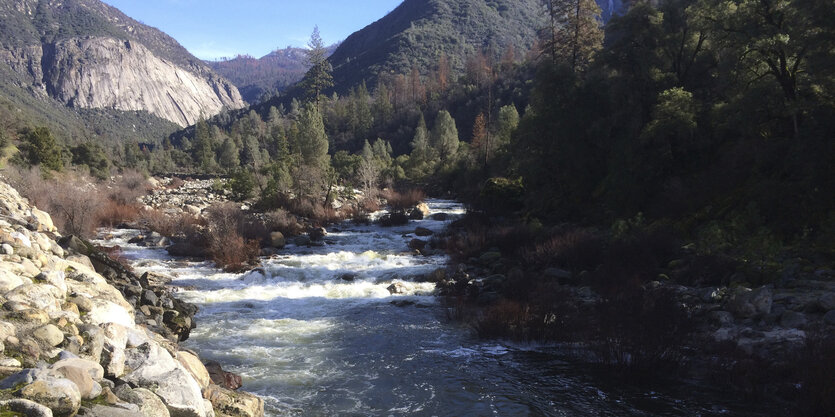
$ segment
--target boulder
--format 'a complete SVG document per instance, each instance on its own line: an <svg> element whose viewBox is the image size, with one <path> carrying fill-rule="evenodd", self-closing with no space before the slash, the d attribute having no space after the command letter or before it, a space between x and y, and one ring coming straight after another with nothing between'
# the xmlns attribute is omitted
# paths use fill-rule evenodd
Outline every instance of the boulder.
<svg viewBox="0 0 835 417"><path fill-rule="evenodd" d="M417 236L421 237L425 237L430 236L434 234L434 232L426 228L421 227L417 227L415 230L414 234Z"/></svg>
<svg viewBox="0 0 835 417"><path fill-rule="evenodd" d="M491 265L501 260L502 256L500 252L493 251L489 251L482 254L479 258L479 263L483 265Z"/></svg>
<svg viewBox="0 0 835 417"><path fill-rule="evenodd" d="M308 235L312 241L321 241L326 235L327 237L327 232L325 228L319 227L318 228L314 228L309 231Z"/></svg>
<svg viewBox="0 0 835 417"><path fill-rule="evenodd" d="M0 408L4 408L10 411L23 414L27 417L53 417L52 410L45 406L29 400L23 399L14 399L6 401L0 401Z"/></svg>
<svg viewBox="0 0 835 417"><path fill-rule="evenodd" d="M118 324L110 323L102 326L104 339L100 362L104 370L106 375L117 378L123 375L125 371L125 367L126 355L125 351L127 344L127 328Z"/></svg>
<svg viewBox="0 0 835 417"><path fill-rule="evenodd" d="M286 246L286 240L284 234L278 231L270 233L270 243L273 248L282 249Z"/></svg>
<svg viewBox="0 0 835 417"><path fill-rule="evenodd" d="M4 294L26 283L24 279L10 271L5 269L0 269L0 294Z"/></svg>
<svg viewBox="0 0 835 417"><path fill-rule="evenodd" d="M733 313L736 317L745 318L751 318L770 313L773 300L771 289L763 287L756 290L752 290L745 288L737 288L729 298L726 304L727 310Z"/></svg>
<svg viewBox="0 0 835 417"><path fill-rule="evenodd" d="M409 242L408 247L413 250L421 251L426 247L427 243L426 241L419 239L413 239Z"/></svg>
<svg viewBox="0 0 835 417"><path fill-rule="evenodd" d="M198 357L198 356L191 352L185 351L178 351L175 358L185 367L198 383L202 391L210 385L211 381L208 371Z"/></svg>
<svg viewBox="0 0 835 417"><path fill-rule="evenodd" d="M308 246L312 243L310 237L302 235L303 236L297 236L294 240L294 244L297 246Z"/></svg>
<svg viewBox="0 0 835 417"><path fill-rule="evenodd" d="M262 399L250 393L229 390L216 385L211 385L203 392L204 398L210 401L215 410L219 413L218 417L234 416L235 417L264 417L264 403Z"/></svg>
<svg viewBox="0 0 835 417"><path fill-rule="evenodd" d="M123 380L138 387L147 388L160 397L166 405L170 413L175 416L192 417L205 417L211 414L211 409L206 409L199 384L183 366L171 356L169 352L155 343L146 343L136 348L126 349L126 366L130 371L123 376Z"/></svg>
<svg viewBox="0 0 835 417"><path fill-rule="evenodd" d="M36 402L50 408L56 417L67 416L72 416L77 413L81 405L81 393L78 387L71 381L65 378L47 377L35 381L21 389L20 394L23 398Z"/></svg>
<svg viewBox="0 0 835 417"><path fill-rule="evenodd" d="M835 310L831 310L824 315L823 319L825 323L835 326Z"/></svg>
<svg viewBox="0 0 835 417"><path fill-rule="evenodd" d="M93 379L86 369L70 366L64 366L54 370L54 373L63 377L73 382L79 391L82 399L88 400L98 397L102 392L102 388L100 384Z"/></svg>
<svg viewBox="0 0 835 417"><path fill-rule="evenodd" d="M390 294L394 295L395 294L403 294L407 291L405 287L402 283L398 282L394 282L396 283L392 283L390 286L386 287Z"/></svg>
<svg viewBox="0 0 835 417"><path fill-rule="evenodd" d="M782 327L791 328L801 328L806 326L807 322L806 316L802 313L789 310L787 310L780 316L780 320L779 322Z"/></svg>
<svg viewBox="0 0 835 417"><path fill-rule="evenodd" d="M56 326L51 324L47 324L38 328L34 330L33 335L34 338L39 341L50 347L54 347L59 345L63 342L64 338L64 334Z"/></svg>
<svg viewBox="0 0 835 417"><path fill-rule="evenodd" d="M58 230L54 225L50 215L36 208L32 208L31 210L32 218L36 221L32 222L35 223L37 231L55 232Z"/></svg>
<svg viewBox="0 0 835 417"><path fill-rule="evenodd" d="M818 303L823 311L835 310L835 293L830 292L825 294L819 298Z"/></svg>
<svg viewBox="0 0 835 417"><path fill-rule="evenodd" d="M146 415L137 410L116 406L108 406L106 405L96 404L89 408L82 409L78 416L83 417L146 417Z"/></svg>
<svg viewBox="0 0 835 417"><path fill-rule="evenodd" d="M430 216L430 211L429 206L425 203L419 203L409 212L409 217L414 220L421 220L429 216Z"/></svg>
<svg viewBox="0 0 835 417"><path fill-rule="evenodd" d="M86 359L69 357L69 358L62 359L50 366L50 369L57 371L63 368L73 368L81 370L86 373L95 381L101 381L104 377L104 368L98 363Z"/></svg>
<svg viewBox="0 0 835 417"><path fill-rule="evenodd" d="M33 308L39 309L49 313L61 311L61 304L58 299L63 293L57 288L51 285L45 284L26 284L18 287L6 293L5 296L6 300L19 302L27 305Z"/></svg>
<svg viewBox="0 0 835 417"><path fill-rule="evenodd" d="M445 221L449 219L449 215L446 213L436 213L431 216L432 221L433 220L438 221Z"/></svg>
<svg viewBox="0 0 835 417"><path fill-rule="evenodd" d="M146 417L170 417L170 414L165 404L159 397L149 390L144 388L136 388L132 389L127 385L122 385L117 387L115 392L119 399L128 403L138 406L140 413Z"/></svg>
<svg viewBox="0 0 835 417"><path fill-rule="evenodd" d="M208 361L204 363L209 374L212 382L213 383L227 389L236 390L242 386L242 380L240 376L230 372L224 371L219 363L214 361Z"/></svg>

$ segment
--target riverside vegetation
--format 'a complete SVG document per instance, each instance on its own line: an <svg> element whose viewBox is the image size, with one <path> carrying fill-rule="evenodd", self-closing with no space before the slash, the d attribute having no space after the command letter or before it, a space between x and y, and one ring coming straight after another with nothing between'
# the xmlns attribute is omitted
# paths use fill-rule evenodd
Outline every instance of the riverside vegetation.
<svg viewBox="0 0 835 417"><path fill-rule="evenodd" d="M197 250L232 268L243 268L261 252L251 241L280 248L282 239L308 230L310 242L317 241L315 229L339 218L335 206L360 221L379 204L374 191L384 184L458 196L474 213L425 245L445 249L456 263L435 275L441 292L450 296L451 315L471 324L480 336L565 343L626 374L702 368L709 377L756 398L778 398L786 414L828 416L833 408L833 281L835 221L833 142L833 9L820 0L762 1L668 0L636 3L602 27L593 1L542 1L543 19L530 49L480 47L461 54L439 42L410 65L403 65L372 83L334 77L317 34L311 38L308 73L299 88L246 110L224 113L169 136L152 147L130 142L114 150L96 149L96 144L67 148L42 128L5 129L7 149L19 165L39 164L49 176L72 165L104 179L117 170L225 176L229 179L202 186L207 195L226 195L264 213L243 215L230 206L206 210L202 220L172 212L146 212L146 223L168 237L200 236ZM211 229L234 238L235 260L212 255ZM196 214L203 203L180 206ZM498 0L495 9L514 6Z"/></svg>

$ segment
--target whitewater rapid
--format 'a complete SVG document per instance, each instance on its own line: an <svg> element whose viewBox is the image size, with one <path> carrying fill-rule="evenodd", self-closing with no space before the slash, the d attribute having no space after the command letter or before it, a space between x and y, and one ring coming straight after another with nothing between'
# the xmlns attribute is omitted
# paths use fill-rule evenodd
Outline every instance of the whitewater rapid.
<svg viewBox="0 0 835 417"><path fill-rule="evenodd" d="M244 389L264 397L267 416L412 416L568 416L745 415L730 413L728 406L693 395L693 388L683 383L671 386L664 381L665 394L643 386L613 384L588 368L568 362L551 347L478 341L467 326L448 320L447 311L434 293L434 284L420 282L420 277L446 265L446 256L418 257L407 248L417 226L439 232L465 210L459 203L433 199L428 202L432 214L445 213L449 221L427 219L392 228L344 223L330 230L323 247L287 247L280 255L262 259L262 267L243 274L222 273L209 262L190 262L171 258L164 250L139 247L126 242L139 231L115 230L104 244L119 245L137 272L154 271L173 277L178 296L201 307L196 319L198 326L184 346L197 351L204 360L215 360L243 377ZM402 293L393 295L386 288L398 282Z"/></svg>

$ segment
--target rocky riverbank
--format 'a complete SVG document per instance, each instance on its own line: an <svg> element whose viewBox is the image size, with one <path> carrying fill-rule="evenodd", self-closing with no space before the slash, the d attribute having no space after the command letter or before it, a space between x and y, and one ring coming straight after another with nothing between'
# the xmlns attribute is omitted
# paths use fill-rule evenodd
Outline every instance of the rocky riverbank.
<svg viewBox="0 0 835 417"><path fill-rule="evenodd" d="M482 337L562 342L582 351L582 357L632 372L651 373L672 369L689 370L743 394L797 402L791 415L814 415L833 405L831 372L835 369L835 272L820 263L785 269L781 277L763 282L759 275L720 265L716 259L695 254L688 246L679 249L657 236L634 236L620 240L590 230L566 228L541 241L520 230L498 225L486 230L463 221L438 240L457 260L452 267L431 274L441 295L448 296L452 315L470 323Z"/></svg>
<svg viewBox="0 0 835 417"><path fill-rule="evenodd" d="M163 278L146 274L140 277L77 237L60 237L49 215L33 207L7 184L0 182L0 288L3 309L0 313L0 410L30 416L225 416L263 416L263 401L254 395L234 390L240 387L239 378L224 372L215 363L207 368L193 352L179 350L178 342L186 339L193 326L194 307L173 297Z"/></svg>

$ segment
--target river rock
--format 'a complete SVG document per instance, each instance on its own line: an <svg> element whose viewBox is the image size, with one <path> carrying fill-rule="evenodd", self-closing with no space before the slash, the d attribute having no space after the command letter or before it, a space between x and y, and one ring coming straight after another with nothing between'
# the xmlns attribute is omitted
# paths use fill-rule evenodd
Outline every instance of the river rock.
<svg viewBox="0 0 835 417"><path fill-rule="evenodd" d="M819 298L818 303L821 308L825 311L835 310L835 293L830 293L825 294Z"/></svg>
<svg viewBox="0 0 835 417"><path fill-rule="evenodd" d="M283 249L286 245L286 240L284 234L278 231L270 233L270 242L272 247L278 249Z"/></svg>
<svg viewBox="0 0 835 417"><path fill-rule="evenodd" d="M206 399L210 401L213 407L219 412L218 417L232 416L239 417L264 417L264 403L262 399L249 393L229 390L213 384L206 389L203 394Z"/></svg>
<svg viewBox="0 0 835 417"><path fill-rule="evenodd" d="M70 366L64 366L55 370L54 372L73 382L79 390L82 399L92 399L98 397L102 392L102 388L100 384L94 380L86 370L81 368Z"/></svg>
<svg viewBox="0 0 835 417"><path fill-rule="evenodd" d="M321 227L317 227L319 228L314 228L309 231L308 235L312 241L321 241L326 235L327 237L327 232L325 228Z"/></svg>
<svg viewBox="0 0 835 417"><path fill-rule="evenodd" d="M36 230L40 232L44 231L49 232L56 232L57 228L55 227L50 215L38 209L33 207L31 211L32 218L36 221L32 222L36 225Z"/></svg>
<svg viewBox="0 0 835 417"><path fill-rule="evenodd" d="M429 216L431 212L430 211L429 206L425 203L418 203L410 212L409 217L414 220L421 220Z"/></svg>
<svg viewBox="0 0 835 417"><path fill-rule="evenodd" d="M205 366L195 354L187 351L178 351L175 358L188 370L200 386L201 390L206 389L212 381Z"/></svg>
<svg viewBox="0 0 835 417"><path fill-rule="evenodd" d="M394 282L396 283L392 283L390 286L386 287L390 294L394 295L395 294L403 294L406 292L406 288L403 283L398 282Z"/></svg>
<svg viewBox="0 0 835 417"><path fill-rule="evenodd" d="M50 408L56 417L75 415L79 409L81 404L81 393L76 385L68 379L51 377L48 377L38 380L22 388L19 394L24 398L38 403Z"/></svg>
<svg viewBox="0 0 835 417"><path fill-rule="evenodd" d="M14 249L11 245L7 243L3 243L0 247L0 254L7 255L13 255L14 253Z"/></svg>
<svg viewBox="0 0 835 417"><path fill-rule="evenodd" d="M77 416L82 417L147 417L137 409L138 407L129 404L130 409L125 407L124 404L122 407L116 406L109 406L97 404L89 408L82 408Z"/></svg>
<svg viewBox="0 0 835 417"><path fill-rule="evenodd" d="M736 316L742 318L749 318L770 313L773 300L771 289L763 287L756 290L752 290L745 288L737 288L731 296L726 304L726 308Z"/></svg>
<svg viewBox="0 0 835 417"><path fill-rule="evenodd" d="M434 232L426 228L422 227L417 227L414 232L415 235L421 237L425 237L430 236L434 234Z"/></svg>
<svg viewBox="0 0 835 417"><path fill-rule="evenodd" d="M53 417L52 410L45 406L29 400L23 399L12 399L14 400L0 401L0 408L4 408L11 412L21 413L27 417Z"/></svg>
<svg viewBox="0 0 835 417"><path fill-rule="evenodd" d="M108 323L102 327L104 340L100 363L103 367L106 375L118 378L124 374L126 357L125 351L127 344L127 329L123 326L113 323Z"/></svg>
<svg viewBox="0 0 835 417"><path fill-rule="evenodd" d="M205 417L211 414L211 409L207 411L203 399L199 385L187 370L164 349L157 344L148 343L126 351L126 367L130 370L122 379L129 383L139 387L147 388L160 397L174 416L199 417Z"/></svg>
<svg viewBox="0 0 835 417"><path fill-rule="evenodd" d="M791 328L801 328L806 326L807 322L806 316L802 313L789 310L787 310L780 316L780 320L779 322L782 327Z"/></svg>
<svg viewBox="0 0 835 417"><path fill-rule="evenodd" d="M15 274L8 270L4 269L0 269L0 294L4 294L24 284L26 282L21 277Z"/></svg>
<svg viewBox="0 0 835 417"><path fill-rule="evenodd" d="M412 239L409 243L408 245L410 249L420 251L424 249L426 247L427 243L426 241L419 239Z"/></svg>
<svg viewBox="0 0 835 417"><path fill-rule="evenodd" d="M204 363L213 383L227 389L236 390L242 386L242 380L240 376L230 372L224 371L219 363L214 361L208 361Z"/></svg>
<svg viewBox="0 0 835 417"><path fill-rule="evenodd" d="M449 215L446 213L436 213L431 216L432 221L433 220L438 221L445 221L449 219Z"/></svg>
<svg viewBox="0 0 835 417"><path fill-rule="evenodd" d="M18 287L6 293L5 298L9 301L16 301L44 311L49 313L61 311L61 305L57 297L62 295L61 291L57 288L51 285L43 284L26 284Z"/></svg>
<svg viewBox="0 0 835 417"><path fill-rule="evenodd" d="M38 328L32 333L35 339L42 342L50 347L54 347L59 345L63 342L64 338L64 334L55 326L51 324L46 325Z"/></svg>
<svg viewBox="0 0 835 417"><path fill-rule="evenodd" d="M297 236L294 240L294 244L297 246L308 246L311 244L311 240L309 236L300 235L302 236Z"/></svg>
<svg viewBox="0 0 835 417"><path fill-rule="evenodd" d="M104 377L104 368L98 363L80 358L74 358L70 357L59 360L49 368L57 371L64 368L71 368L78 369L86 373L95 381L101 381Z"/></svg>
<svg viewBox="0 0 835 417"><path fill-rule="evenodd" d="M824 322L830 325L835 325L835 310L830 310L832 311L827 312L823 317Z"/></svg>
<svg viewBox="0 0 835 417"><path fill-rule="evenodd" d="M170 417L169 411L164 402L159 397L149 390L144 388L136 388L132 389L126 384L116 388L115 394L123 401L138 406L140 413L146 417Z"/></svg>

